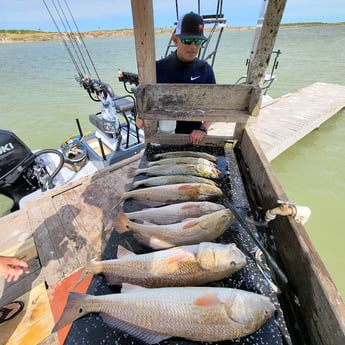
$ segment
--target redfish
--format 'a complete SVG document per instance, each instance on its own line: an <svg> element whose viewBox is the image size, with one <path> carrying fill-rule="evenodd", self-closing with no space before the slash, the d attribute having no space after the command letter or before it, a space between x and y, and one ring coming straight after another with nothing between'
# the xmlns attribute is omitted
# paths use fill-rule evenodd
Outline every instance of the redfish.
<svg viewBox="0 0 345 345"><path fill-rule="evenodd" d="M215 163L204 158L188 157L177 157L173 158L166 158L154 161L149 161L146 166L155 166L159 165L159 166L163 165L180 164L192 164L196 165L200 164L216 168L217 166Z"/></svg>
<svg viewBox="0 0 345 345"><path fill-rule="evenodd" d="M149 208L138 211L132 212L126 212L125 215L129 218L127 219L144 221L156 224L168 224L180 222L188 218L194 218L220 210L225 208L223 205L212 202L206 201L197 201L193 202L186 202L178 203L160 207Z"/></svg>
<svg viewBox="0 0 345 345"><path fill-rule="evenodd" d="M176 246L191 244L195 244L206 241L211 241L222 235L230 225L234 219L233 213L228 209L224 209L196 218L194 218L177 223L163 225L159 225L148 223L142 224L131 221L122 211L117 217L115 221L115 231L120 232L133 231L136 239L142 243L154 249L168 248Z"/></svg>
<svg viewBox="0 0 345 345"><path fill-rule="evenodd" d="M251 292L237 289L216 287L184 287L146 288L124 286L122 293L97 296L87 295L75 292L69 294L67 304L59 320L51 332L56 331L88 313L100 313L103 318L111 327L120 329L126 333L140 339L148 344L154 344L171 337L178 337L198 341L216 342L233 339L249 335L259 329L275 312L275 307L268 297Z"/></svg>
<svg viewBox="0 0 345 345"><path fill-rule="evenodd" d="M198 201L215 200L223 195L221 189L212 185L200 183L178 183L180 184L175 184L151 187L134 190L123 193L121 197L113 208L114 208L123 201L127 199L132 199L151 202L160 205L168 204L185 201Z"/></svg>
<svg viewBox="0 0 345 345"><path fill-rule="evenodd" d="M217 162L217 157L213 155L204 152L194 151L171 151L173 152L169 152L154 154L153 157L155 159L167 158L186 157L190 157L203 158L213 162Z"/></svg>
<svg viewBox="0 0 345 345"><path fill-rule="evenodd" d="M163 176L159 176L149 177L141 180L135 181L132 184L132 189L143 186L148 186L148 187L164 185L170 184L187 183L203 183L213 185L215 186L216 184L213 180L206 178L198 176L190 175L167 175Z"/></svg>
<svg viewBox="0 0 345 345"><path fill-rule="evenodd" d="M235 244L221 244L209 242L204 242L199 244L172 248L144 254L135 254L123 247L119 246L117 255L118 259L99 261L91 261L86 268L87 273L97 274L102 273L110 284L128 283L148 287L187 286L194 286L201 285L220 280L238 271L246 265L246 256L237 248Z"/></svg>
<svg viewBox="0 0 345 345"><path fill-rule="evenodd" d="M155 166L144 168L139 168L134 171L134 175L147 174L145 175L152 176L175 175L193 175L202 177L215 179L219 178L223 173L218 169L209 165L201 164L172 164L170 165Z"/></svg>

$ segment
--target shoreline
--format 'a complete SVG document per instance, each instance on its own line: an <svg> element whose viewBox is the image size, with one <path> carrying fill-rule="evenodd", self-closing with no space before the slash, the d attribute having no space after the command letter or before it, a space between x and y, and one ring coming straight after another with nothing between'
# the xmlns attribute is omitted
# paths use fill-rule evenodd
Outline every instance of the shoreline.
<svg viewBox="0 0 345 345"><path fill-rule="evenodd" d="M46 32L26 30L9 30L0 30L0 44L35 42L54 41L61 40L61 34L57 32ZM82 32L80 33L83 39L111 38L129 36L134 36L134 29L117 29L115 30L101 30ZM279 27L281 28L314 27L315 26L345 26L345 21L340 23L307 23L287 24L283 24ZM225 27L223 31L232 31L255 30L255 26L236 26L232 27ZM164 34L168 34L173 32L173 27L169 28L155 28L155 35Z"/></svg>

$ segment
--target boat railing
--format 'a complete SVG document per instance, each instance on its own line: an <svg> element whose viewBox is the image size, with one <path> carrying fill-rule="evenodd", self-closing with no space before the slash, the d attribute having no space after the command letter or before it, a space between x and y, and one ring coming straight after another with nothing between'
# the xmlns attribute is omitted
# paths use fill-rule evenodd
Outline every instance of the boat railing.
<svg viewBox="0 0 345 345"><path fill-rule="evenodd" d="M239 140L250 117L258 115L261 104L262 96L260 87L249 84L231 85L211 84L140 84L136 90L136 95L138 116L144 120L145 124L145 143L155 143L166 144L172 141L172 136L174 136L173 140L182 143L189 143L189 136L184 134L179 134L161 133L158 129L159 120L196 121L227 122L234 123L234 131L223 137L207 135L207 144L212 145L220 145L226 141L230 140L234 141ZM175 138L179 135L179 139Z"/></svg>

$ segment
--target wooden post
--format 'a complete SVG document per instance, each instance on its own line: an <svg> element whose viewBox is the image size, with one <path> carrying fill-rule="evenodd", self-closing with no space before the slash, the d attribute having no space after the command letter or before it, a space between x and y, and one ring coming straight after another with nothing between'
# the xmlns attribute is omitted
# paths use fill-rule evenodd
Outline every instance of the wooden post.
<svg viewBox="0 0 345 345"><path fill-rule="evenodd" d="M251 59L247 79L247 83L257 85L262 87L265 75L270 59L272 51L273 50L276 38L285 6L287 0L266 0L268 3L265 16L256 46L256 50L252 54L253 58Z"/></svg>
<svg viewBox="0 0 345 345"><path fill-rule="evenodd" d="M155 47L154 21L153 16L153 5L152 0L131 0L132 14L133 19L136 54L138 72L140 84L148 83L152 84L156 83ZM145 120L144 123L144 127L145 137L150 138L157 130L157 121ZM138 114L139 118L140 114Z"/></svg>

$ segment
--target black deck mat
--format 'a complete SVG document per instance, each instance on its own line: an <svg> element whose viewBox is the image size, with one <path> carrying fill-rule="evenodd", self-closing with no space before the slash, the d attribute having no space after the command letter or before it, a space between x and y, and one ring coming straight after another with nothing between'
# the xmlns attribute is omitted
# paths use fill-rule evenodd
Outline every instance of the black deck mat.
<svg viewBox="0 0 345 345"><path fill-rule="evenodd" d="M268 296L275 305L277 310L274 316L269 320L256 332L249 336L229 341L219 342L217 344L264 344L269 345L290 344L291 340L285 323L283 313L280 306L277 293L272 289L269 281L264 274L260 271L253 258L257 249L256 244L242 227L236 219L229 228L216 242L227 243L235 243L247 256L247 265L240 271L221 281L209 284L211 286L229 287L242 289ZM249 210L248 202L245 195L243 183L238 168L235 155L231 149L226 155L222 148L201 148L197 146L148 146L139 167L144 167L151 154L160 152L184 150L188 151L192 150L203 151L216 155L218 159L218 168L224 172L218 182L225 196L241 215L245 217ZM74 322L65 343L66 345L73 344L107 344L141 345L143 342L119 330L110 328L98 314L89 314ZM139 254L152 250L137 242L131 233L120 234L113 232L103 254L103 259L112 259L116 257L115 253L119 244ZM99 275L94 277L88 291L89 294L98 295L120 292L120 288L115 286L108 286L103 276ZM166 345L192 345L201 343L178 338L171 338L160 343ZM137 208L137 203L127 200L124 206L126 212L133 211ZM254 225L249 225L255 233L257 233ZM205 342L201 344L209 344Z"/></svg>

